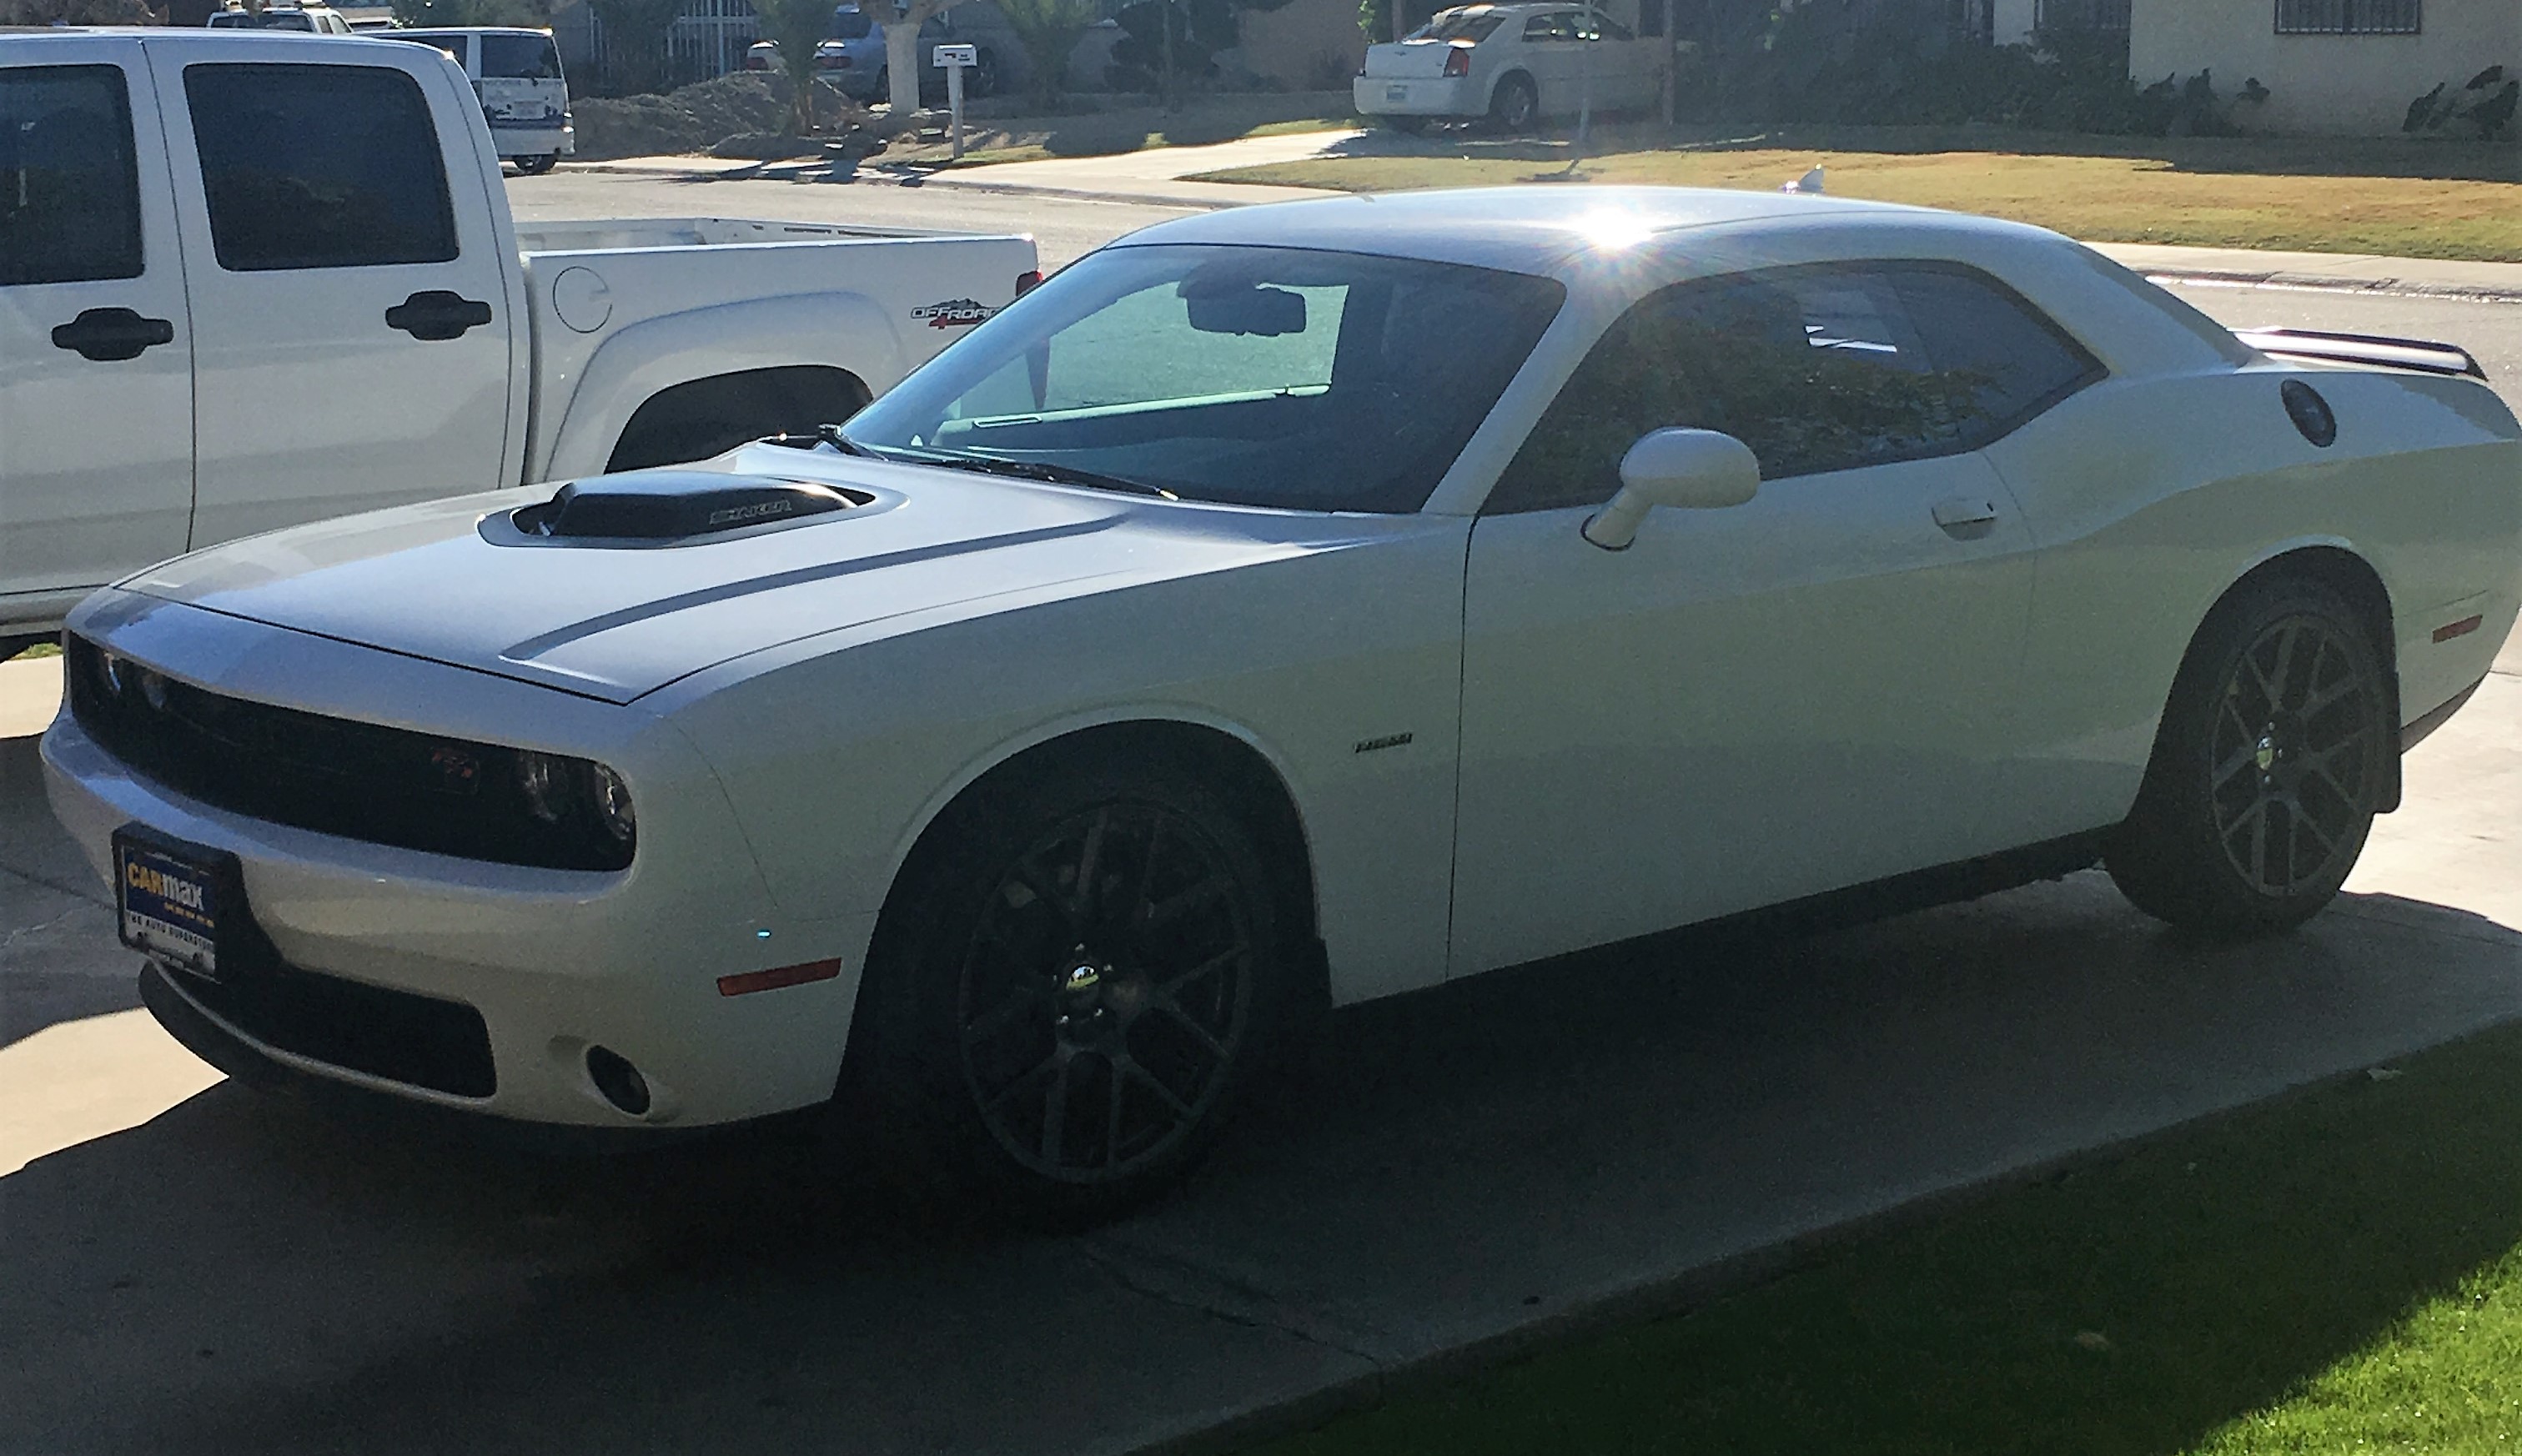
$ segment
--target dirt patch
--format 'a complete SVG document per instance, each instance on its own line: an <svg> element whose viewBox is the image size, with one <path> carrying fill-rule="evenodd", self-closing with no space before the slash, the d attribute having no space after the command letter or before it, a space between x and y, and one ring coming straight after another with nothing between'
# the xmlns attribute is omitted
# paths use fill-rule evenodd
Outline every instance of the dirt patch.
<svg viewBox="0 0 2522 1456"><path fill-rule="evenodd" d="M644 156L706 153L730 138L785 134L792 126L791 91L785 76L738 71L660 95L579 99L572 103L579 161L598 161ZM816 106L817 124L837 134L865 121L864 110L827 83L818 83Z"/></svg>

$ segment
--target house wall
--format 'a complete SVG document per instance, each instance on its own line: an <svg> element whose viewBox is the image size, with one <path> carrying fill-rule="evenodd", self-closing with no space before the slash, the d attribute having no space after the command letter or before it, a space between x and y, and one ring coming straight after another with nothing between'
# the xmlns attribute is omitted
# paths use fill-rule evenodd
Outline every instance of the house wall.
<svg viewBox="0 0 2522 1456"><path fill-rule="evenodd" d="M2038 0L1991 0L1991 27L1993 43L2000 45L2029 43L2032 35Z"/></svg>
<svg viewBox="0 0 2522 1456"><path fill-rule="evenodd" d="M2133 0L2129 73L2142 85L2210 69L2218 93L2229 98L2254 76L2273 93L2263 106L2237 108L2236 118L2250 130L2316 134L2381 134L2398 132L2410 102L2444 80L2456 87L2490 65L2503 64L2511 74L2522 74L2522 0L2423 0L2422 35L2276 35L2272 0Z"/></svg>
<svg viewBox="0 0 2522 1456"><path fill-rule="evenodd" d="M1243 66L1291 89L1343 88L1362 64L1367 40L1358 26L1358 0L1293 0L1275 11L1246 10L1239 15L1239 50Z"/></svg>

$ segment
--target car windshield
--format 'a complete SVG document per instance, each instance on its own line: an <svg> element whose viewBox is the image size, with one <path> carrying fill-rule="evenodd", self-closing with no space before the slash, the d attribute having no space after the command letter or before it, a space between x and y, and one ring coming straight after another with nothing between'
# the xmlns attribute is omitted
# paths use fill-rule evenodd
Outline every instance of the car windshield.
<svg viewBox="0 0 2522 1456"><path fill-rule="evenodd" d="M561 63L553 38L543 34L518 34L487 32L480 37L482 50L481 74L486 78L555 80L561 78Z"/></svg>
<svg viewBox="0 0 2522 1456"><path fill-rule="evenodd" d="M1408 512L1420 509L1555 314L1565 293L1553 279L1455 264L1313 250L1207 245L1111 247L1083 259L979 328L850 421L848 442L877 453L1063 475L1076 483L1163 492L1183 498L1309 510Z"/></svg>
<svg viewBox="0 0 2522 1456"><path fill-rule="evenodd" d="M1484 40L1498 28L1504 18L1496 12L1488 10L1457 10L1441 13L1405 38L1411 41L1443 41L1466 40L1476 43Z"/></svg>

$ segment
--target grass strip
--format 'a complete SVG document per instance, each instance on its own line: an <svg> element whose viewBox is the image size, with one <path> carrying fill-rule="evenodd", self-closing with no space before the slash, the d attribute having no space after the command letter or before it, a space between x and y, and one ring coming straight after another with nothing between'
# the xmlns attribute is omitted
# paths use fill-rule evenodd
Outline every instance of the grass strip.
<svg viewBox="0 0 2522 1456"><path fill-rule="evenodd" d="M1272 1456L1405 1456L1409 1453L2146 1453L2513 1452L2522 1448L2522 1027L2506 1027L2407 1059L2392 1072L2323 1086L2153 1139L2117 1160L2064 1174L1938 1222L1856 1245L1813 1267L1686 1315L1573 1345L1458 1385L1416 1394L1258 1449Z"/></svg>
<svg viewBox="0 0 2522 1456"><path fill-rule="evenodd" d="M2119 155L1999 150L1841 150L1796 146L1615 152L1583 161L1571 179L1601 183L1773 189L1814 165L1826 165L1833 195L1939 208L2028 221L2086 240L2483 260L2522 260L2522 187L2502 150L2434 149L2402 142L2395 153L2345 140L2325 164L2286 147L2255 153L2226 142L2195 151L2160 142L2149 153ZM1536 165L1535 155L1499 155L1469 147L1455 155L1337 157L1204 173L1194 180L1301 186L1362 192L1520 183L1554 175L1565 166ZM2312 174L2276 173L2260 167L2297 161ZM1860 146L1892 146L1883 138L1855 138Z"/></svg>

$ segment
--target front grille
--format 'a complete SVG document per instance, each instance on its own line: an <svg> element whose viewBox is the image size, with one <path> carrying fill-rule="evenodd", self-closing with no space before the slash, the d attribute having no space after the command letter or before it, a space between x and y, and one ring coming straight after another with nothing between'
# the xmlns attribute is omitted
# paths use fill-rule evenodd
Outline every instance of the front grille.
<svg viewBox="0 0 2522 1456"><path fill-rule="evenodd" d="M488 1098L496 1086L486 1021L474 1007L271 963L256 965L226 981L211 982L181 972L166 972L193 1000L250 1036L269 1046L333 1066L461 1097Z"/></svg>
<svg viewBox="0 0 2522 1456"><path fill-rule="evenodd" d="M253 818L365 841L509 865L567 869L619 870L630 865L633 846L584 812L538 817L527 797L524 750L363 724L215 694L122 661L113 665L94 643L73 635L67 640L66 678L72 717L105 749L143 775L206 803Z"/></svg>

